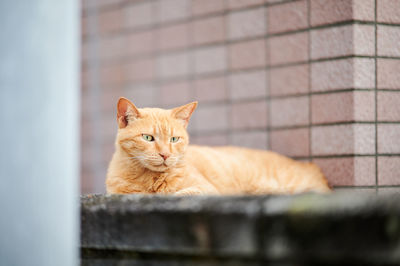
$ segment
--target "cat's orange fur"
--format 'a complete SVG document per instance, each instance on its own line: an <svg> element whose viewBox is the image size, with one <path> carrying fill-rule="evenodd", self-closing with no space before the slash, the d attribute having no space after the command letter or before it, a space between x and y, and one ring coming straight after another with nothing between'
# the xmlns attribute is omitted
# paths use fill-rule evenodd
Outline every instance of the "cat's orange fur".
<svg viewBox="0 0 400 266"><path fill-rule="evenodd" d="M309 191L322 192L330 192L326 180L318 167L311 163L298 162L273 152L235 147L208 147L188 145L189 139L186 128L192 113L197 105L197 101L171 110L152 108L137 109L128 99L122 98L118 101L117 114L117 119L119 127L115 145L116 149L108 169L106 184L108 193L160 193L180 195L211 194L236 194L297 193ZM155 141L144 140L143 134L153 136ZM171 142L171 137L181 138L175 143Z"/></svg>

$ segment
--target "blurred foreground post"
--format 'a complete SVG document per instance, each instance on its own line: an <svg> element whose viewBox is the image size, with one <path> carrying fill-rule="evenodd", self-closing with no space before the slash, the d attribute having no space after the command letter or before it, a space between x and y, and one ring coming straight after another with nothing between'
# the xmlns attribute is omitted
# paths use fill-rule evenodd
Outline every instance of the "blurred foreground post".
<svg viewBox="0 0 400 266"><path fill-rule="evenodd" d="M61 1L43 0L0 1L0 140L0 265L78 265L78 241L79 237L78 220L79 126L79 85L78 80L79 60L79 6L76 0Z"/></svg>

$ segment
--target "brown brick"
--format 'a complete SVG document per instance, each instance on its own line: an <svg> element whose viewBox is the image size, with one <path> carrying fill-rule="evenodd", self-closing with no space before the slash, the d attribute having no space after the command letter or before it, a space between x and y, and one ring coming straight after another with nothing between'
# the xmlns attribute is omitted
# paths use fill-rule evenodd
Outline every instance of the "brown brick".
<svg viewBox="0 0 400 266"><path fill-rule="evenodd" d="M117 135L118 126L116 120L116 112L113 110L112 112L108 111L104 111L100 113L100 114L102 118L97 124L95 129L95 133L96 135L100 134L102 139L106 142L99 144L103 147L106 145L111 146L112 151L113 150L113 146L115 139L116 133ZM106 158L106 154L105 153L101 153L99 157L100 157L101 162L105 162L106 164L111 160L111 156ZM101 149L103 152L103 148ZM108 153L107 156L109 155Z"/></svg>
<svg viewBox="0 0 400 266"><path fill-rule="evenodd" d="M81 63L83 64L87 64L87 62L94 56L91 53L91 51L89 51L92 45L93 41L90 42L86 41L82 41L81 44Z"/></svg>
<svg viewBox="0 0 400 266"><path fill-rule="evenodd" d="M400 27L387 26L383 25L378 25L377 28L377 52L379 56L395 56L399 57L400 55Z"/></svg>
<svg viewBox="0 0 400 266"><path fill-rule="evenodd" d="M278 68L274 68L270 69L269 75L270 83L270 92L271 96L289 95L296 94L308 93L309 81L309 67L309 64L300 65Z"/></svg>
<svg viewBox="0 0 400 266"><path fill-rule="evenodd" d="M191 8L191 1L187 0L164 0L156 2L156 20L160 23L183 19L187 18L189 16Z"/></svg>
<svg viewBox="0 0 400 266"><path fill-rule="evenodd" d="M127 35L126 38L126 42L124 46L123 44L123 48L125 55L132 56L136 55L147 54L153 52L155 47L155 32L151 30L152 31L146 31Z"/></svg>
<svg viewBox="0 0 400 266"><path fill-rule="evenodd" d="M271 119L270 123L271 127L294 126L305 125L309 125L309 99L307 95L302 97L289 98L281 99L271 99L270 102L271 106L270 111L271 111L270 118Z"/></svg>
<svg viewBox="0 0 400 266"><path fill-rule="evenodd" d="M80 84L82 92L87 90L91 84L90 79L92 77L93 73L93 71L88 69L87 70L83 69L81 69L81 73L80 79L81 83Z"/></svg>
<svg viewBox="0 0 400 266"><path fill-rule="evenodd" d="M274 4L284 2L287 0L266 0L264 1L268 4Z"/></svg>
<svg viewBox="0 0 400 266"><path fill-rule="evenodd" d="M196 16L197 15L202 15L207 14L220 12L224 11L224 1L226 0L192 0L192 15Z"/></svg>
<svg viewBox="0 0 400 266"><path fill-rule="evenodd" d="M204 47L194 50L194 74L200 74L225 71L227 67L226 51L226 47L222 45L218 46Z"/></svg>
<svg viewBox="0 0 400 266"><path fill-rule="evenodd" d="M123 90L121 87L111 86L103 86L102 90L98 92L99 94L99 99L100 97L98 104L99 104L98 109L102 112L103 112L109 115L108 116L112 115L113 120L109 120L111 121L113 126L117 126L115 117L118 99L122 96L124 96ZM116 127L115 129L113 128L110 135L114 136L116 133Z"/></svg>
<svg viewBox="0 0 400 266"><path fill-rule="evenodd" d="M267 132L265 131L250 131L246 132L236 132L232 134L232 144L238 146L251 148L256 149L267 149Z"/></svg>
<svg viewBox="0 0 400 266"><path fill-rule="evenodd" d="M348 92L328 94L316 95L312 95L312 123L318 123L316 124L325 123L343 122L356 121L374 121L375 117L374 107L375 105L375 97L374 92L355 91L353 92Z"/></svg>
<svg viewBox="0 0 400 266"><path fill-rule="evenodd" d="M123 25L127 28L135 28L153 25L155 22L154 15L155 17L155 8L154 3L156 2L150 1L146 1L135 4L129 5L127 5L123 10L123 21L124 21Z"/></svg>
<svg viewBox="0 0 400 266"><path fill-rule="evenodd" d="M245 69L255 67L261 67L266 65L266 47L265 40L263 39L261 40L256 40L237 43L232 44L229 46L230 68L233 69Z"/></svg>
<svg viewBox="0 0 400 266"><path fill-rule="evenodd" d="M128 63L123 66L124 70L124 74L123 74L126 81L136 82L137 81L144 81L153 79L155 76L155 64L153 59L139 59Z"/></svg>
<svg viewBox="0 0 400 266"><path fill-rule="evenodd" d="M90 30L89 25L89 21L93 19L93 16L82 16L81 19L81 33L82 39L89 35L93 34L92 33Z"/></svg>
<svg viewBox="0 0 400 266"><path fill-rule="evenodd" d="M106 34L112 32L118 31L122 28L122 24L121 9L111 9L113 10L108 10L100 12L98 19L98 25L99 29L98 29L101 34Z"/></svg>
<svg viewBox="0 0 400 266"><path fill-rule="evenodd" d="M333 158L315 159L312 161L319 166L331 185L336 186L362 186L375 185L375 157L350 157L348 158Z"/></svg>
<svg viewBox="0 0 400 266"><path fill-rule="evenodd" d="M265 98L267 90L266 75L266 70L257 70L259 71L244 72L232 73L229 77L229 81L230 95L231 99L235 100L255 98Z"/></svg>
<svg viewBox="0 0 400 266"><path fill-rule="evenodd" d="M373 56L375 51L374 43L375 33L374 26L366 25L358 25L349 25L329 28L311 31L311 59L316 59L352 55L368 55Z"/></svg>
<svg viewBox="0 0 400 266"><path fill-rule="evenodd" d="M100 73L99 77L102 88L104 86L120 86L124 80L124 74L122 66L119 64L112 64L110 65L105 65L100 67Z"/></svg>
<svg viewBox="0 0 400 266"><path fill-rule="evenodd" d="M227 92L225 84L225 77L209 77L211 78L206 78L196 79L194 82L195 95L195 99L199 101L199 105L201 102L214 101L219 101L227 99Z"/></svg>
<svg viewBox="0 0 400 266"><path fill-rule="evenodd" d="M258 101L256 102L236 103L232 104L231 119L232 127L235 129L240 129L263 128L267 126L267 105L266 101Z"/></svg>
<svg viewBox="0 0 400 266"><path fill-rule="evenodd" d="M331 155L354 154L373 154L375 151L375 125L356 124L351 125L320 126L312 127L312 155Z"/></svg>
<svg viewBox="0 0 400 266"><path fill-rule="evenodd" d="M98 54L90 54L96 52L96 50L92 51L94 50L89 51L89 56L94 55L92 56L97 57L103 60L108 60L117 58L122 56L124 51L122 48L125 40L124 39L125 36L119 35L104 38L100 38L98 43L99 49ZM92 46L87 48L92 49L94 49L91 47L95 47L95 45Z"/></svg>
<svg viewBox="0 0 400 266"><path fill-rule="evenodd" d="M379 91L377 97L377 109L378 121L391 121L396 122L400 121L400 92L396 91L397 92L393 92Z"/></svg>
<svg viewBox="0 0 400 266"><path fill-rule="evenodd" d="M159 77L163 79L188 75L190 73L189 64L189 58L188 53L184 51L184 52L173 53L173 54L162 55L157 58L157 69Z"/></svg>
<svg viewBox="0 0 400 266"><path fill-rule="evenodd" d="M400 60L392 59L377 59L377 83L378 89L395 89L400 90Z"/></svg>
<svg viewBox="0 0 400 266"><path fill-rule="evenodd" d="M124 97L125 97L132 101L138 108L151 107L158 107L158 103L157 100L158 96L158 92L154 85L150 83L146 83L148 84L136 84L132 86L129 86L124 89Z"/></svg>
<svg viewBox="0 0 400 266"><path fill-rule="evenodd" d="M86 9L87 8L102 8L107 6L109 7L114 6L114 7L124 1L122 0L86 0L82 1L82 8Z"/></svg>
<svg viewBox="0 0 400 266"><path fill-rule="evenodd" d="M238 9L246 7L259 5L263 4L264 0L226 0L227 2L227 7L230 9Z"/></svg>
<svg viewBox="0 0 400 266"><path fill-rule="evenodd" d="M228 18L228 27L229 31L228 35L230 40L237 39L248 38L252 37L261 36L266 34L266 24L265 11L264 7L258 7L260 8L229 13Z"/></svg>
<svg viewBox="0 0 400 266"><path fill-rule="evenodd" d="M225 27L225 20L224 16L219 16L203 19L193 20L192 24L193 44L195 45L212 43L224 41L226 36Z"/></svg>
<svg viewBox="0 0 400 266"><path fill-rule="evenodd" d="M310 0L310 22L312 26L327 24L333 23L335 22L344 21L352 19L352 0Z"/></svg>
<svg viewBox="0 0 400 266"><path fill-rule="evenodd" d="M377 21L385 23L400 23L400 2L397 0L380 0L378 1L377 2Z"/></svg>
<svg viewBox="0 0 400 266"><path fill-rule="evenodd" d="M87 90L83 90L85 91L81 91L81 120L84 121L85 121L86 118L89 119L93 113L92 108L93 110L93 106L91 105L92 97L92 93ZM82 122L82 127L87 126L89 126L88 125ZM83 132L85 131L83 127L81 130Z"/></svg>
<svg viewBox="0 0 400 266"><path fill-rule="evenodd" d="M268 32L269 34L289 31L302 29L308 27L307 1L304 0L300 1L285 3L281 5L277 5L267 8L268 14Z"/></svg>
<svg viewBox="0 0 400 266"><path fill-rule="evenodd" d="M189 103L191 96L190 94L191 90L190 85L188 81L178 81L176 82L171 82L164 84L160 85L160 98L161 104L167 107L172 107L172 105Z"/></svg>
<svg viewBox="0 0 400 266"><path fill-rule="evenodd" d="M171 26L163 27L158 30L158 43L157 45L160 50L168 50L173 49L186 48L189 44L189 39L188 34L189 30L188 28L188 24L184 23L182 24L176 24Z"/></svg>
<svg viewBox="0 0 400 266"><path fill-rule="evenodd" d="M355 20L370 21L374 21L375 17L375 0L352 0L353 2L353 7L352 5L353 11L353 17Z"/></svg>
<svg viewBox="0 0 400 266"><path fill-rule="evenodd" d="M378 127L378 153L388 154L393 153L400 153L400 124L379 124Z"/></svg>
<svg viewBox="0 0 400 266"><path fill-rule="evenodd" d="M378 184L381 185L400 185L400 157L378 157Z"/></svg>
<svg viewBox="0 0 400 266"><path fill-rule="evenodd" d="M275 151L284 155L294 157L303 157L309 156L310 152L309 145L310 147L309 132L309 128L302 128L298 129L276 130L270 131L270 140L271 150Z"/></svg>
<svg viewBox="0 0 400 266"><path fill-rule="evenodd" d="M311 87L312 91L325 91L352 88L374 88L375 84L375 67L373 59L359 58L354 58L352 59L345 59L313 63L312 66Z"/></svg>
<svg viewBox="0 0 400 266"><path fill-rule="evenodd" d="M208 106L204 105L200 105L194 114L195 116L195 123L193 128L198 132L201 131L209 131L224 130L228 129L228 107L225 105L219 104L221 105Z"/></svg>
<svg viewBox="0 0 400 266"><path fill-rule="evenodd" d="M87 168L89 168L89 166L85 164L86 165L81 165L80 180L80 193L83 195L88 194L95 193L95 191L94 187L92 183L92 179L93 177L90 170L88 169L84 169L84 167Z"/></svg>
<svg viewBox="0 0 400 266"><path fill-rule="evenodd" d="M105 170L108 166L109 161L110 162L115 151L115 146L114 144L115 136L109 136L111 137L107 137L104 139L104 143L102 148L102 152L103 156ZM117 125L115 128L115 135L117 131ZM113 120L112 122L114 122Z"/></svg>
<svg viewBox="0 0 400 266"><path fill-rule="evenodd" d="M304 62L308 60L308 32L302 32L288 35L272 37L268 40L269 44L269 63L271 66L275 65L291 63L298 62Z"/></svg>
<svg viewBox="0 0 400 266"><path fill-rule="evenodd" d="M374 21L374 0L310 0L310 21L312 26L328 24L344 21L348 21L353 19L360 20Z"/></svg>
<svg viewBox="0 0 400 266"><path fill-rule="evenodd" d="M191 138L191 142L192 144L203 145L212 146L227 145L228 143L228 135L226 134L214 134L210 135L200 135L192 137Z"/></svg>

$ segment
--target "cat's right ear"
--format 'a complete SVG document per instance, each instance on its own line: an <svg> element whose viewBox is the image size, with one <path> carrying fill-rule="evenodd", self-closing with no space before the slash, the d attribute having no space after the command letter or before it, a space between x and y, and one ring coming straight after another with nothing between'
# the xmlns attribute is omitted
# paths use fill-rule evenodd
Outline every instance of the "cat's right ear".
<svg viewBox="0 0 400 266"><path fill-rule="evenodd" d="M121 97L118 102L117 107L117 120L119 128L124 128L128 125L129 121L131 121L140 117L140 113L139 111L134 104L127 99L123 97Z"/></svg>

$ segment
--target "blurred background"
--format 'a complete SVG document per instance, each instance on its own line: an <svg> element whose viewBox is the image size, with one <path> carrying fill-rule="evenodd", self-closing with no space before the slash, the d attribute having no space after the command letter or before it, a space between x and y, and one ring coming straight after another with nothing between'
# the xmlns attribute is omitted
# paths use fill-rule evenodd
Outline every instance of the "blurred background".
<svg viewBox="0 0 400 266"><path fill-rule="evenodd" d="M235 145L276 151L299 160L315 162L321 167L332 185L338 190L345 189L374 193L400 192L400 1L396 0L153 0L82 0L82 47L81 69L82 117L81 152L82 156L81 175L81 193L105 193L104 182L108 163L114 150L114 141L117 129L116 116L116 103L120 96L127 97L139 107L171 107L197 100L199 105L189 125L192 143L207 145Z"/></svg>

